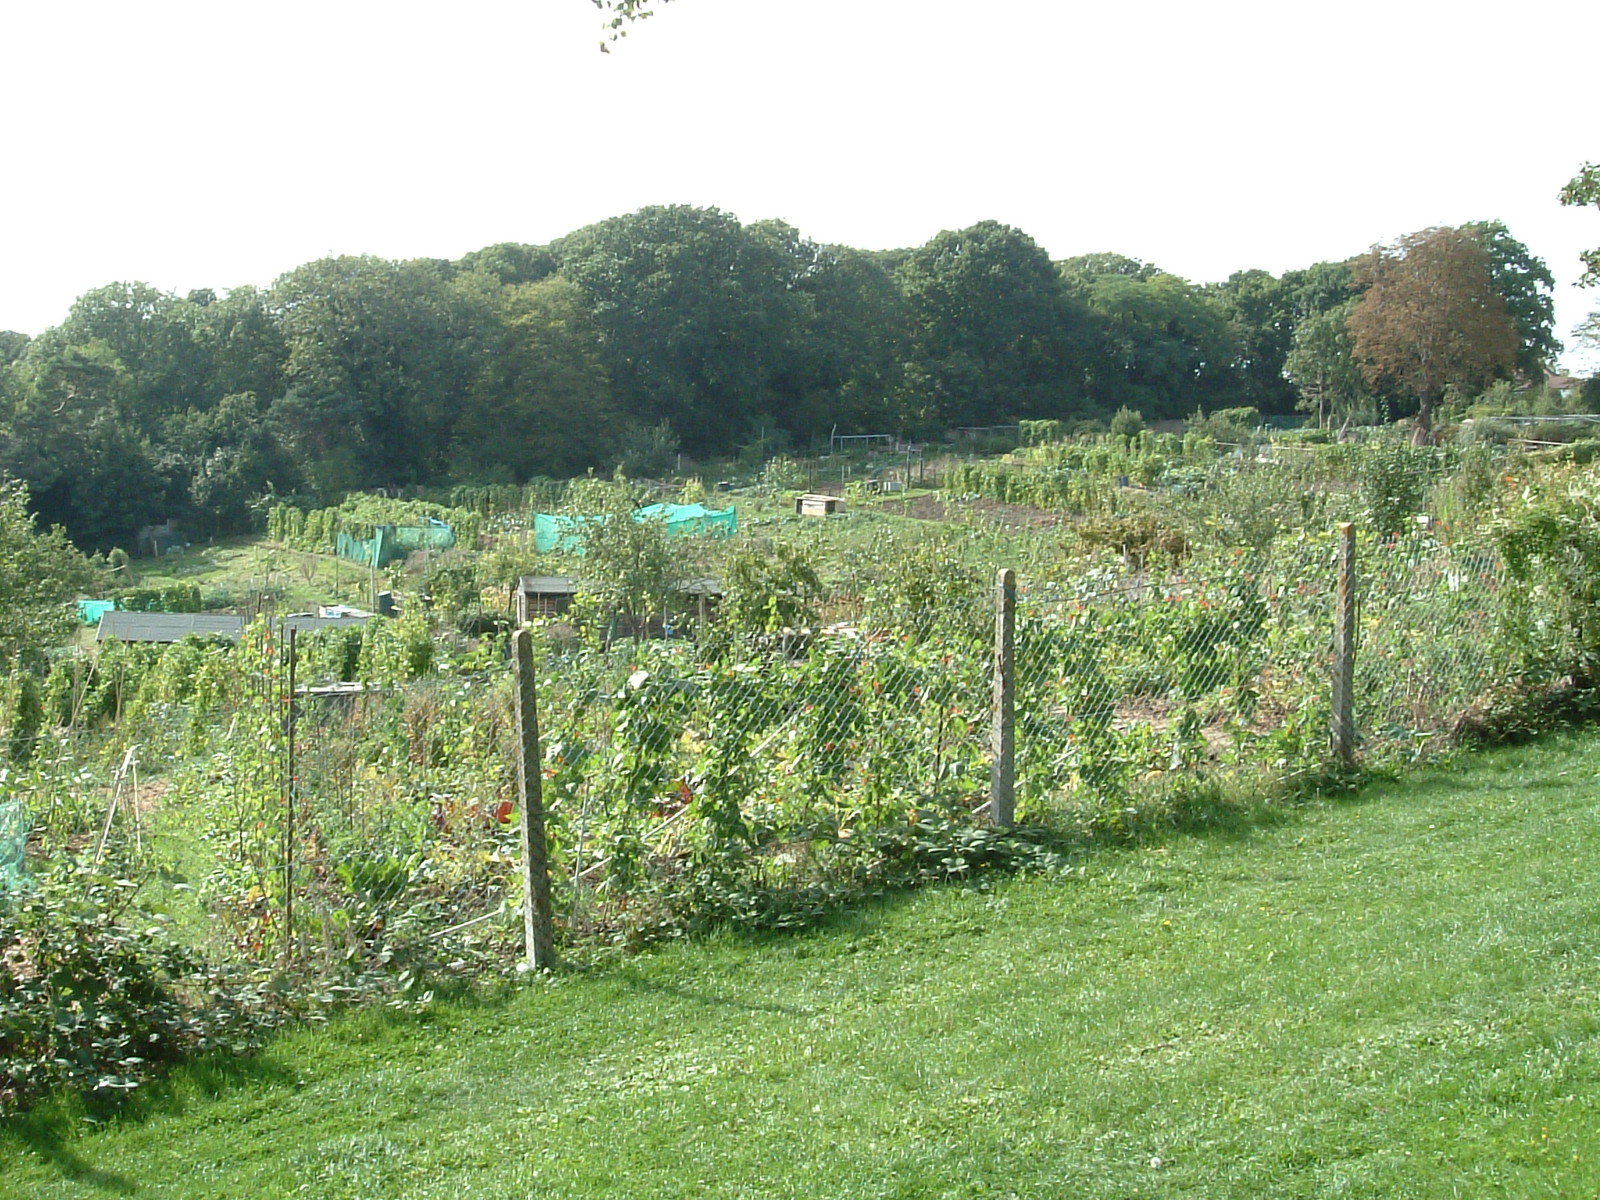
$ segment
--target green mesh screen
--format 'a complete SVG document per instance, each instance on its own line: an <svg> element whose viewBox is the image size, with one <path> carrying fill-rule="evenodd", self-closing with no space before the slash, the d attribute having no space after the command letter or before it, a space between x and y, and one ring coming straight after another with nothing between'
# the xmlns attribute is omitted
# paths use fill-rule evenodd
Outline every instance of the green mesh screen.
<svg viewBox="0 0 1600 1200"><path fill-rule="evenodd" d="M701 505L655 504L634 510L635 521L657 520L663 523L669 536L685 536L696 533L728 538L737 531L737 515L734 507L718 510L708 509ZM583 547L583 525L589 522L605 520L603 516L572 516L537 513L535 517L536 550L543 554L557 549L581 554Z"/></svg>
<svg viewBox="0 0 1600 1200"><path fill-rule="evenodd" d="M454 528L443 522L432 521L426 526L379 525L374 527L372 539L360 539L342 530L336 534L336 552L339 557L366 565L383 567L418 550L448 550L457 543Z"/></svg>

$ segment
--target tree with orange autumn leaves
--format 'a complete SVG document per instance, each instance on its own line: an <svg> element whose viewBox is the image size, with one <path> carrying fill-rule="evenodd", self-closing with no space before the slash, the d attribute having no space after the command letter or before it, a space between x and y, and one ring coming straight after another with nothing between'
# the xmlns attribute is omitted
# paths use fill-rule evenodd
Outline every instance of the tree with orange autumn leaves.
<svg viewBox="0 0 1600 1200"><path fill-rule="evenodd" d="M1516 322L1492 279L1491 260L1478 233L1470 228L1439 227L1416 232L1373 250L1356 263L1356 282L1364 290L1347 320L1354 356L1371 388L1412 397L1418 405L1415 438L1419 443L1431 440L1433 412L1448 386L1477 386L1512 374L1521 347Z"/></svg>

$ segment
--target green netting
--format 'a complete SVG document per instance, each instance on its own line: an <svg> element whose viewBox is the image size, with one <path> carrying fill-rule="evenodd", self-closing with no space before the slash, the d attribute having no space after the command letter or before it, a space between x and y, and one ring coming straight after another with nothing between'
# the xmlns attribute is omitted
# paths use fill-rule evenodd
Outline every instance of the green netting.
<svg viewBox="0 0 1600 1200"><path fill-rule="evenodd" d="M707 534L720 537L732 536L737 530L736 510L733 506L720 510L709 509L699 504L654 504L634 510L633 516L636 521L659 520L665 524L669 536L684 536L692 534ZM590 522L604 520L603 516L569 516L538 513L534 517L536 548L541 554L558 549L582 554L583 541L582 526Z"/></svg>
<svg viewBox="0 0 1600 1200"><path fill-rule="evenodd" d="M89 626L97 625L104 614L117 609L117 602L113 600L79 599L77 603L78 618L81 624Z"/></svg>
<svg viewBox="0 0 1600 1200"><path fill-rule="evenodd" d="M430 520L426 526L377 525L373 527L373 537L366 539L357 538L341 530L336 534L336 552L338 556L363 565L383 567L418 550L448 550L456 544L455 530L445 522Z"/></svg>
<svg viewBox="0 0 1600 1200"><path fill-rule="evenodd" d="M0 801L0 892L12 890L18 886L23 878L25 865L25 849L28 830L27 812L21 800Z"/></svg>

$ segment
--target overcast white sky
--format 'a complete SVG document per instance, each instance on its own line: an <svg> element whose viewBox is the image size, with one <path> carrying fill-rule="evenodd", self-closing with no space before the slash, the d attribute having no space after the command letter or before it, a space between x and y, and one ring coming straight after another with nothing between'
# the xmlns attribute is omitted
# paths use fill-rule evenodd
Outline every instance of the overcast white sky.
<svg viewBox="0 0 1600 1200"><path fill-rule="evenodd" d="M1600 211L1561 209L1555 194L1586 160L1600 159L1591 56L1600 38L1600 2L1535 0L1495 7L1429 0L1352 0L1328 6L1244 0L1003 4L941 0L675 0L607 55L598 53L600 13L586 0L456 0L452 3L278 0L270 5L196 0L14 0L0 22L0 326L37 335L89 288L135 278L172 291L267 283L298 264L329 254L452 257L497 241L544 242L593 221L659 202L718 206L746 221L780 216L814 239L873 249L920 244L938 231L992 218L1023 228L1056 257L1113 249L1203 283L1252 266L1279 273L1431 226L1499 217L1553 269L1562 334L1600 303L1600 290L1576 291L1579 249L1600 244Z"/></svg>

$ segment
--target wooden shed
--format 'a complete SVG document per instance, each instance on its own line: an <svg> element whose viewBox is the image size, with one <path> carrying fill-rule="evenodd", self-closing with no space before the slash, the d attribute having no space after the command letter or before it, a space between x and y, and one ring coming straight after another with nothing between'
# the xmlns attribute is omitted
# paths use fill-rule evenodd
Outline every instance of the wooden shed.
<svg viewBox="0 0 1600 1200"><path fill-rule="evenodd" d="M845 512L845 502L842 498L824 494L806 493L797 497L795 501L795 511L797 515L808 516L826 516Z"/></svg>
<svg viewBox="0 0 1600 1200"><path fill-rule="evenodd" d="M519 625L537 618L562 615L569 609L579 588L577 579L565 576L537 576L529 575L518 578L514 598L515 617Z"/></svg>

